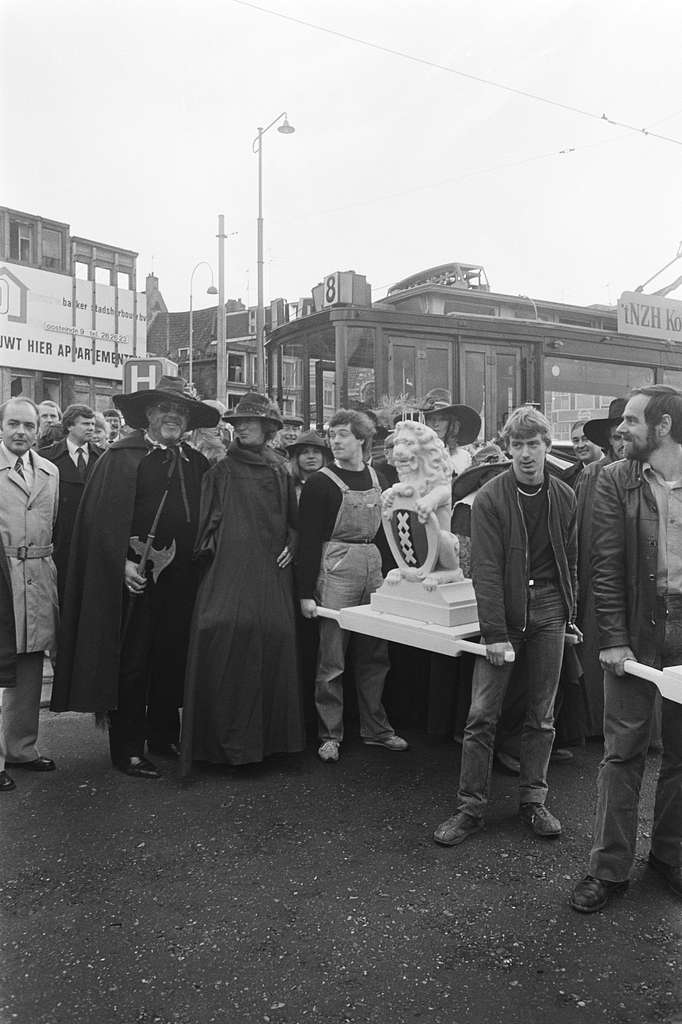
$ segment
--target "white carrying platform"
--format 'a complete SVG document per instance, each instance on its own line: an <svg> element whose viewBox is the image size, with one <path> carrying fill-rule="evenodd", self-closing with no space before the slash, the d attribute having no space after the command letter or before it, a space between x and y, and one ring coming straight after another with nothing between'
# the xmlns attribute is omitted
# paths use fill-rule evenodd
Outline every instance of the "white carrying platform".
<svg viewBox="0 0 682 1024"><path fill-rule="evenodd" d="M422 580L411 581L402 579L397 583L384 582L380 589L371 595L371 607L375 612L386 613L419 623L432 624L449 627L471 624L477 615L476 601L472 583L467 579L449 583L440 583L431 590L426 589Z"/></svg>

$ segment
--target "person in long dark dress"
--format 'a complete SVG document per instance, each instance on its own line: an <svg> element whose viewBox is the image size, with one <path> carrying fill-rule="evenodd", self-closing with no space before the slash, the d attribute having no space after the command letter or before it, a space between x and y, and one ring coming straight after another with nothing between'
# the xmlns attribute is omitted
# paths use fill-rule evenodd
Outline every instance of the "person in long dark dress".
<svg viewBox="0 0 682 1024"><path fill-rule="evenodd" d="M194 555L206 564L195 606L186 678L182 743L181 774L187 775L193 760L217 764L243 765L259 762L271 754L302 751L305 743L297 658L292 568L296 539L296 497L286 465L265 442L282 426L277 407L264 396L253 393L245 395L230 418L237 437L228 450L227 456L207 473L203 485L199 532Z"/></svg>

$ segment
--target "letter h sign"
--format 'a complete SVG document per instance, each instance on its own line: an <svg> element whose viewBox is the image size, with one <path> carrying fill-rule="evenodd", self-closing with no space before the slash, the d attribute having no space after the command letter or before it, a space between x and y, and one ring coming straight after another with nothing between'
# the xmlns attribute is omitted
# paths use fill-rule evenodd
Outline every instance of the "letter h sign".
<svg viewBox="0 0 682 1024"><path fill-rule="evenodd" d="M123 369L123 386L125 394L142 390L151 390L155 388L158 381L163 374L163 365L160 359L132 359L125 363Z"/></svg>

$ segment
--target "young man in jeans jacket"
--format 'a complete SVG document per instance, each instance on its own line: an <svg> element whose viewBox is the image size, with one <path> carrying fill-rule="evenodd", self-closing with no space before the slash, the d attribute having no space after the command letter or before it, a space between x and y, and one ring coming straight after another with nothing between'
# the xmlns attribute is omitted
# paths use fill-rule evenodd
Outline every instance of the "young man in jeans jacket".
<svg viewBox="0 0 682 1024"><path fill-rule="evenodd" d="M472 510L472 574L482 635L487 647L487 656L476 660L472 683L472 699L463 741L457 813L437 827L433 838L442 845L455 846L481 830L487 802L496 728L514 664L504 657L525 647L528 697L520 751L520 814L537 835L547 839L561 834L561 823L545 808L548 766L554 738L554 704L561 670L565 631L573 620L577 556L575 496L569 487L548 473L544 463L551 444L551 426L537 409L526 405L512 412L501 433L513 459L511 467L488 482L477 494Z"/></svg>

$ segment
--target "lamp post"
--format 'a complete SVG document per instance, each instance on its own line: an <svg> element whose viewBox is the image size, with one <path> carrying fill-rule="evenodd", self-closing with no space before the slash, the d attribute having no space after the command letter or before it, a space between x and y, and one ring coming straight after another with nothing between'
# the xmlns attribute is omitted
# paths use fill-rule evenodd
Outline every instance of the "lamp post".
<svg viewBox="0 0 682 1024"><path fill-rule="evenodd" d="M265 393L265 378L264 311L263 282L263 227L262 204L262 139L265 133L281 121L277 129L281 134L292 134L295 130L288 121L287 112L282 112L265 128L258 128L258 134L252 145L253 152L258 154L258 209L257 232L257 290L258 288L256 319L256 354L257 358L256 375L256 383L258 392Z"/></svg>
<svg viewBox="0 0 682 1024"><path fill-rule="evenodd" d="M193 389L193 281L195 272L200 266L204 265L209 268L211 275L211 284L207 290L206 294L213 295L217 295L218 291L214 285L213 270L210 264L206 260L202 260L195 265L190 275L189 298L189 344L188 348L189 362L189 386Z"/></svg>

